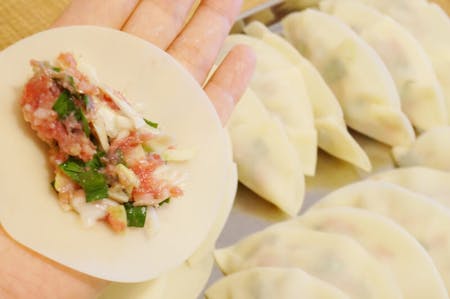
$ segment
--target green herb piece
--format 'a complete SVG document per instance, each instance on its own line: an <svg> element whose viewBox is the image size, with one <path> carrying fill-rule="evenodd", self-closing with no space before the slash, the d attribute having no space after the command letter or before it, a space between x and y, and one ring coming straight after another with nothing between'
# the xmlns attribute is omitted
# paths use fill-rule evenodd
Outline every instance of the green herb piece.
<svg viewBox="0 0 450 299"><path fill-rule="evenodd" d="M79 182L80 186L84 189L86 198L86 202L89 202L102 199L108 197L108 187L105 176L97 171L91 170L79 174Z"/></svg>
<svg viewBox="0 0 450 299"><path fill-rule="evenodd" d="M75 84L74 78L72 76L68 76L68 80L70 85L75 89L76 89Z"/></svg>
<svg viewBox="0 0 450 299"><path fill-rule="evenodd" d="M171 197L166 198L164 201L163 201L159 203L159 206L162 206L164 204L169 204L171 199Z"/></svg>
<svg viewBox="0 0 450 299"><path fill-rule="evenodd" d="M124 206L126 211L127 217L127 225L130 227L144 227L146 218L147 211L147 207L144 206L140 207L136 207L131 203L125 203Z"/></svg>
<svg viewBox="0 0 450 299"><path fill-rule="evenodd" d="M73 180L76 182L79 182L79 177L80 173L86 172L84 168L85 166L83 161L77 158L73 157L69 157L66 161L59 165L59 168L68 176Z"/></svg>
<svg viewBox="0 0 450 299"><path fill-rule="evenodd" d="M84 94L82 95L82 99L86 107L88 106L90 99L88 95Z"/></svg>
<svg viewBox="0 0 450 299"><path fill-rule="evenodd" d="M55 103L52 108L55 112L56 111L60 119L63 119L69 116L73 112L75 117L77 121L81 122L82 127L85 134L89 137L91 132L88 121L81 109L75 105L75 103L71 97L71 95L68 90L64 90L60 95Z"/></svg>
<svg viewBox="0 0 450 299"><path fill-rule="evenodd" d="M105 166L101 160L101 158L105 156L105 152L101 151L100 151L96 153L91 160L86 163L86 167L90 170L97 170Z"/></svg>
<svg viewBox="0 0 450 299"><path fill-rule="evenodd" d="M89 124L85 116L81 110L82 109L76 108L75 114L75 118L79 121L81 121L82 127L84 132L87 137L89 137L91 133Z"/></svg>
<svg viewBox="0 0 450 299"><path fill-rule="evenodd" d="M56 72L60 72L61 70L61 68L59 67L52 67L52 70Z"/></svg>
<svg viewBox="0 0 450 299"><path fill-rule="evenodd" d="M108 197L108 186L106 181L106 177L95 169L92 168L88 170L85 169L86 165L83 161L77 158L73 157L69 157L65 162L59 165L59 168L68 176L82 187L85 192L86 200L88 202L101 199ZM92 161L97 158L94 157L94 159L88 162L92 166L93 165L98 166L97 161Z"/></svg>
<svg viewBox="0 0 450 299"><path fill-rule="evenodd" d="M152 147L144 143L143 142L142 147L146 153L148 153L153 152L153 151Z"/></svg>
<svg viewBox="0 0 450 299"><path fill-rule="evenodd" d="M71 98L71 97L70 93L66 90L64 90L59 96L52 108L53 110L57 112L59 119L63 119L70 115L70 113L76 110L76 108L75 104Z"/></svg>
<svg viewBox="0 0 450 299"><path fill-rule="evenodd" d="M157 128L158 128L159 124L151 121L147 119L144 118L144 120L148 126L149 125L150 127Z"/></svg>

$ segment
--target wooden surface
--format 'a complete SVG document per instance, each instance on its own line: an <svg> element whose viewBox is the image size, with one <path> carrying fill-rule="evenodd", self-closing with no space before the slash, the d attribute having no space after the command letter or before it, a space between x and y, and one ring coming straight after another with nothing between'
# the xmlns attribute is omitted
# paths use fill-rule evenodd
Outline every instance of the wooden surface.
<svg viewBox="0 0 450 299"><path fill-rule="evenodd" d="M434 2L441 6L447 13L449 16L450 14L450 0L433 0L430 2Z"/></svg>

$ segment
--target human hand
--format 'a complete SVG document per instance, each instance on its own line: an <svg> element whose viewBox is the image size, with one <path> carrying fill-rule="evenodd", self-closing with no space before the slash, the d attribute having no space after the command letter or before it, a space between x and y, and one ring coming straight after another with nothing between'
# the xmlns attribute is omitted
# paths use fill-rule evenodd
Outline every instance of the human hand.
<svg viewBox="0 0 450 299"><path fill-rule="evenodd" d="M161 0L74 0L60 18L55 22L54 26L83 25L96 25L119 29L138 36L166 51L182 64L202 86L215 60L219 50L240 8L241 0L206 0L202 1L191 19L186 23L187 19L195 0L179 0L173 1ZM0 226L0 298L8 298L20 299L24 298L61 299L71 298L84 299L96 298L100 291L107 285L106 281L87 276L60 265L22 246L9 237ZM205 91L211 100L224 125L235 104L244 91L253 71L255 60L253 53L246 46L238 46L231 51L204 87Z"/></svg>
<svg viewBox="0 0 450 299"><path fill-rule="evenodd" d="M230 29L240 9L242 0L203 0L190 20L186 22L195 0L179 0L175 1L159 0L116 0L112 1L100 0L75 0L61 17L56 21L55 26L80 25L96 25L120 29L144 39L164 50L181 63L202 86ZM246 88L254 69L255 58L251 50L245 46L237 46L228 55L204 88L224 124L230 115L234 106Z"/></svg>

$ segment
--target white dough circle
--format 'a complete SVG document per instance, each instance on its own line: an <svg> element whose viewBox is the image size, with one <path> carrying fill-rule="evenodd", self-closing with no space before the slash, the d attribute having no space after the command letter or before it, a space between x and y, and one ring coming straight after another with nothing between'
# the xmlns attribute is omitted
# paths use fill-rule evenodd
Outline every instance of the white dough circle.
<svg viewBox="0 0 450 299"><path fill-rule="evenodd" d="M0 91L2 115L0 119L0 132L5 146L1 148L1 177L0 220L3 227L16 241L45 256L75 270L107 280L122 282L138 282L154 278L183 263L198 247L210 231L228 188L234 188L227 182L229 169L233 166L230 141L209 99L198 84L185 69L167 54L148 42L119 31L91 26L75 26L49 30L24 39L0 53L0 77L2 84ZM57 203L56 195L50 186L51 170L47 160L47 149L25 122L21 114L19 102L23 86L32 74L30 59L53 61L60 52L71 52L81 61L88 63L96 70L99 81L123 93L145 116L161 125L163 131L172 136L180 148L195 148L196 156L180 167L187 175L183 197L157 210L161 227L157 233L149 236L141 229L129 228L125 234L116 234L101 224L91 228L85 228L76 214L63 212Z"/></svg>

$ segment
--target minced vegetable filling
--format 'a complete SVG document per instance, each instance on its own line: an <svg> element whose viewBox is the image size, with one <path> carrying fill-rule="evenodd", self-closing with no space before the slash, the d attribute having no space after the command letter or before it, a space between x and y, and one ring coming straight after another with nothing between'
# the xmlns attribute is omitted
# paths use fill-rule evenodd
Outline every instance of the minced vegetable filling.
<svg viewBox="0 0 450 299"><path fill-rule="evenodd" d="M61 53L54 64L44 61L30 61L35 73L25 86L21 100L22 111L25 119L37 133L40 138L50 146L49 157L55 173L55 178L52 184L58 195L58 200L65 211L75 210L80 215L84 223L89 226L99 221L104 221L116 232L124 231L128 227L143 227L150 222L146 214L155 215L152 210L183 195L181 187L182 179L178 173L174 174L171 164L185 161L193 155L187 150L178 150L174 145L173 139L161 131L158 124L140 116L120 93L98 83L94 75L89 77L78 70L76 60L71 53Z"/></svg>

